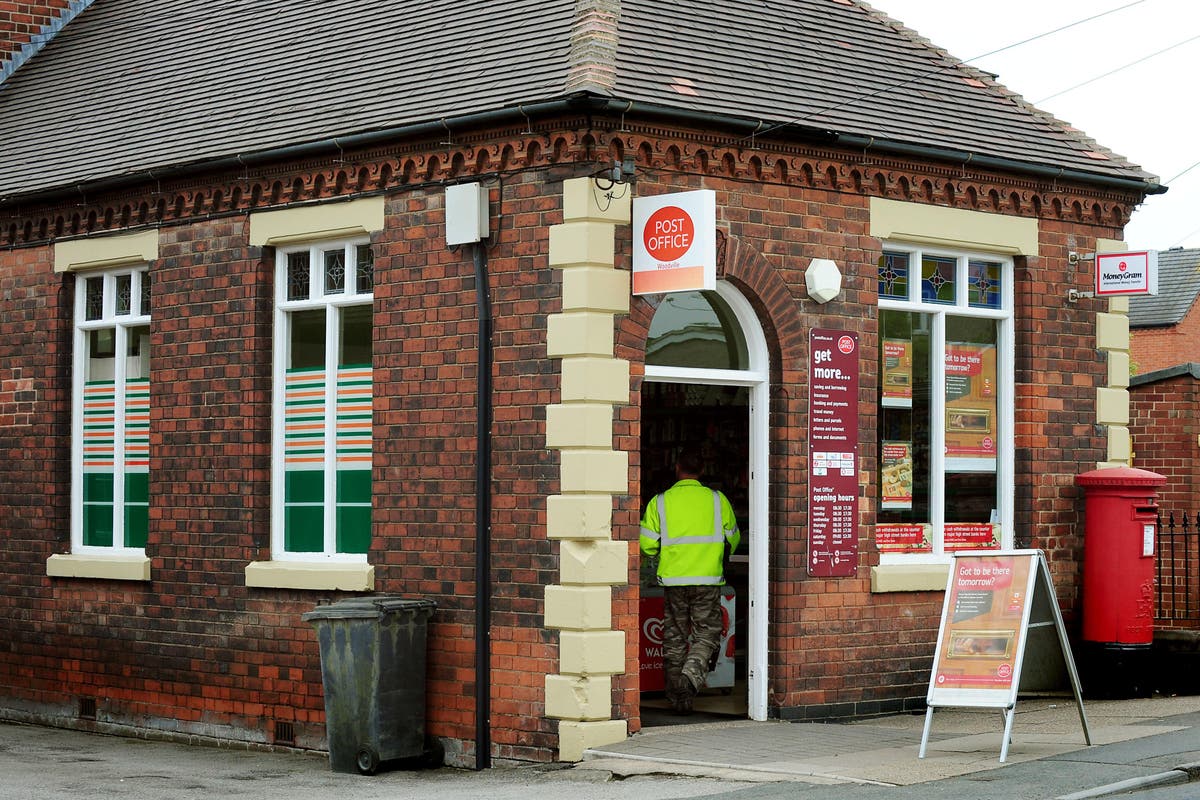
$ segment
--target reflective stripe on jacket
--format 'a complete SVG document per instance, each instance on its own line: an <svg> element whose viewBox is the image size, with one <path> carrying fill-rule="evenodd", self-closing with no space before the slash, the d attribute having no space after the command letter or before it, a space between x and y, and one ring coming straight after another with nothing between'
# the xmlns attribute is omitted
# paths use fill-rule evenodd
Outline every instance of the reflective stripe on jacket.
<svg viewBox="0 0 1200 800"><path fill-rule="evenodd" d="M723 562L726 544L734 551L740 541L740 533L731 504L723 494L704 486L696 480L686 479L678 482L665 492L655 497L647 506L641 525L640 548L648 556L659 555L658 580L662 585L723 585Z"/></svg>

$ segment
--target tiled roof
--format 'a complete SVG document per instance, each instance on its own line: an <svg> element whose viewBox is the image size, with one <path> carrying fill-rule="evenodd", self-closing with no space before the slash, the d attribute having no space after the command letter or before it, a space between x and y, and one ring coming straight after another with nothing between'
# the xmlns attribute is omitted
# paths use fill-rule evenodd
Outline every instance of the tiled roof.
<svg viewBox="0 0 1200 800"><path fill-rule="evenodd" d="M1154 177L1025 104L980 72L957 66L945 53L854 0L622 0L208 0L202 3L164 3L151 0L98 0L0 87L0 118L6 121L0 153L0 198L48 190L375 131L396 129L564 98L579 87L570 83L572 53L592 53L594 49L570 46L577 9L620 8L615 80L593 92L642 110L736 118L757 127L799 126L853 143L880 141L996 159L1116 181L1151 182Z"/></svg>
<svg viewBox="0 0 1200 800"><path fill-rule="evenodd" d="M1131 327L1136 328L1174 325L1180 323L1195 303L1200 292L1200 249L1189 249L1176 248L1158 252L1158 296L1131 296L1129 300L1129 318Z"/></svg>
<svg viewBox="0 0 1200 800"><path fill-rule="evenodd" d="M455 115L557 95L566 69L574 0L436 0L421 3L374 0L213 0L169 4L154 0L99 0L0 88L0 118L5 120L5 145L0 152L0 195L97 180L117 174L189 163Z"/></svg>
<svg viewBox="0 0 1200 800"><path fill-rule="evenodd" d="M820 0L805 2L740 3L717 0L623 0L617 94L635 99L667 101L690 108L870 137L1116 176L1143 178L1147 175L1084 137L1081 133L1037 110L995 82L990 75L965 66L902 25L860 3ZM682 77L694 95L670 89Z"/></svg>
<svg viewBox="0 0 1200 800"><path fill-rule="evenodd" d="M1188 362L1182 364L1130 377L1130 387L1132 388L1186 375L1196 380L1200 380L1200 363Z"/></svg>

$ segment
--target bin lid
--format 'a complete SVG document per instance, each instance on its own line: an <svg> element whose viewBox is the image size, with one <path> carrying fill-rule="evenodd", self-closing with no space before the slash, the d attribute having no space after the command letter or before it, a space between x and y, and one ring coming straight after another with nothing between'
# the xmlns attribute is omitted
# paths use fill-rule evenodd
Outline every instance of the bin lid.
<svg viewBox="0 0 1200 800"><path fill-rule="evenodd" d="M1165 484L1167 480L1165 476L1150 471L1128 467L1117 467L1094 470L1075 476L1076 485L1088 487L1112 486L1117 487L1155 487Z"/></svg>
<svg viewBox="0 0 1200 800"><path fill-rule="evenodd" d="M301 616L304 621L310 621L329 619L379 618L391 614L405 613L416 614L431 614L436 605L433 600L422 598L411 598L389 595L375 595L377 596L352 597L331 604L319 606Z"/></svg>

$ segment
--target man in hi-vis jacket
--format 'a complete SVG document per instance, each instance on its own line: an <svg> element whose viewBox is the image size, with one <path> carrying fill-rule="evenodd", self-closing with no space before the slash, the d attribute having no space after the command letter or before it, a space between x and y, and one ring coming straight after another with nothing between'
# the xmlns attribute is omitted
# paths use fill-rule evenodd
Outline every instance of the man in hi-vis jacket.
<svg viewBox="0 0 1200 800"><path fill-rule="evenodd" d="M677 482L666 491L654 497L647 506L641 523L640 550L647 557L658 556L657 579L664 589L663 641L667 698L676 712L691 713L693 699L705 683L710 659L719 646L722 623L720 599L726 546L730 553L738 547L740 533L731 504L721 492L704 486L699 480L704 464L698 452L684 450L678 455L675 466Z"/></svg>

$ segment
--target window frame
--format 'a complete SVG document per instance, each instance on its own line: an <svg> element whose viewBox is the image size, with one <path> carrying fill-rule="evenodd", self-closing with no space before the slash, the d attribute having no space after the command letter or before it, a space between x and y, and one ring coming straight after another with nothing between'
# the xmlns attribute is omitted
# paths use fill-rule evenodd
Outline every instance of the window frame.
<svg viewBox="0 0 1200 800"><path fill-rule="evenodd" d="M142 263L113 268L82 271L76 275L73 306L72 345L71 455L71 504L70 523L71 551L73 555L130 558L146 558L145 546L126 546L125 520L127 433L129 411L126 400L126 383L129 330L136 328L151 328L151 309L144 309L144 290L149 282L149 264ZM84 527L85 513L84 485L85 475L85 389L87 382L90 334L94 331L113 329L113 513L111 546L86 544ZM87 320L87 289L89 281L98 278L102 281L102 304L100 318ZM130 277L130 305L128 313L118 313L116 306L118 278ZM149 440L149 398L147 398L145 413ZM148 374L146 380L153 385Z"/></svg>
<svg viewBox="0 0 1200 800"><path fill-rule="evenodd" d="M370 291L360 293L357 278L357 262L350 260L360 246L372 246L368 236L314 240L292 245L276 247L273 314L271 493L271 560L277 562L367 564L368 553L337 553L336 502L337 459L336 436L337 414L328 411L336 408L337 379L329 380L330 368L326 366L323 472L323 551L310 553L286 550L285 503L286 469L285 457L286 405L286 378L290 353L293 313L320 309L326 312L325 365L333 364L336 376L339 342L337 333L331 333L330 313L341 314L344 309L363 306L374 307L373 283ZM306 251L309 256L309 298L288 300L289 279L288 268L289 255ZM339 248L345 249L346 265L354 264L354 270L347 268L342 291L326 293L323 268L323 253Z"/></svg>
<svg viewBox="0 0 1200 800"><path fill-rule="evenodd" d="M878 310L906 312L930 316L930 355L933 364L943 364L941 369L931 371L931 415L943 423L930 426L930 521L934 549L928 553L903 553L879 551L880 565L949 563L953 554L944 549L946 478L945 432L947 320L950 316L994 320L997 325L997 417L999 431L996 447L997 516L1000 527L1000 550L1011 549L1014 541L1015 453L1015 357L1014 262L1011 256L999 253L925 246L884 240L880 257L888 253L903 253L909 256L909 273L906 300L878 296ZM956 259L956 283L959 288L954 304L922 300L921 264L925 255ZM969 262L977 260L1001 264L1001 303L998 309L971 306L968 288ZM876 497L876 514L882 511L882 498ZM882 402L877 401L877 412L883 414ZM882 464L882 452L877 457Z"/></svg>

